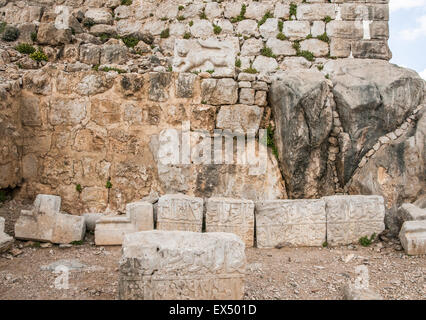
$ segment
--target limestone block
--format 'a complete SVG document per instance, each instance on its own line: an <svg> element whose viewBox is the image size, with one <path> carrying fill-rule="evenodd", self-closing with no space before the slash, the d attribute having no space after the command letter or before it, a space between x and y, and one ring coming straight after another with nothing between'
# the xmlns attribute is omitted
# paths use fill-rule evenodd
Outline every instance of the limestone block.
<svg viewBox="0 0 426 320"><path fill-rule="evenodd" d="M100 63L103 64L124 64L127 60L127 54L128 50L126 49L128 48L123 45L117 44L104 44L101 48Z"/></svg>
<svg viewBox="0 0 426 320"><path fill-rule="evenodd" d="M246 247L252 247L254 244L254 201L248 200L227 198L213 197L206 200L206 232L227 232L236 234L245 244Z"/></svg>
<svg viewBox="0 0 426 320"><path fill-rule="evenodd" d="M251 38L245 41L241 48L241 56L252 56L259 55L261 51L261 50L264 46L263 42L261 39Z"/></svg>
<svg viewBox="0 0 426 320"><path fill-rule="evenodd" d="M224 78L220 79L204 79L201 83L201 91L202 101L204 101L208 104L216 105L229 104L235 104L238 99L238 83L234 80L230 78Z"/></svg>
<svg viewBox="0 0 426 320"><path fill-rule="evenodd" d="M347 39L333 37L330 42L330 56L340 58L345 57L349 57L351 53L351 41Z"/></svg>
<svg viewBox="0 0 426 320"><path fill-rule="evenodd" d="M217 115L216 124L216 128L221 129L226 129L230 130L234 132L245 133L252 131L256 132L258 131L263 113L263 109L256 106L243 105L226 105L221 107Z"/></svg>
<svg viewBox="0 0 426 320"><path fill-rule="evenodd" d="M261 35L263 38L267 38L276 37L276 36L278 33L278 19L274 18L269 18L259 27L259 31Z"/></svg>
<svg viewBox="0 0 426 320"><path fill-rule="evenodd" d="M311 35L314 37L320 36L320 35L324 34L325 30L325 22L321 21L315 21L312 23L311 30Z"/></svg>
<svg viewBox="0 0 426 320"><path fill-rule="evenodd" d="M383 196L368 196L356 195L348 196L344 195L342 196L337 196L322 197L326 204L327 220L327 241L329 245L343 245L358 242L361 237L381 234L385 227L384 223L385 211Z"/></svg>
<svg viewBox="0 0 426 320"><path fill-rule="evenodd" d="M99 24L112 24L113 20L113 18L109 9L105 8L90 8L86 11L85 16L86 19L91 19L94 23Z"/></svg>
<svg viewBox="0 0 426 320"><path fill-rule="evenodd" d="M84 218L80 216L75 216L60 212L61 198L57 196L38 194L31 210L23 210L15 225L15 237L19 239L68 244L74 241L80 241L84 238L85 230L85 225Z"/></svg>
<svg viewBox="0 0 426 320"><path fill-rule="evenodd" d="M179 300L206 299L242 299L244 294L244 278L246 261L244 250L244 244L236 235L228 233L200 233L177 231L160 231L156 230L136 233L127 235L123 241L122 256L120 260L120 270L118 290L119 299L134 300L162 300L175 299Z"/></svg>
<svg viewBox="0 0 426 320"><path fill-rule="evenodd" d="M316 39L309 39L302 41L300 44L300 49L304 51L309 51L313 53L315 57L327 56L329 52L328 42L327 44L326 42Z"/></svg>
<svg viewBox="0 0 426 320"><path fill-rule="evenodd" d="M256 21L254 20L247 19L240 21L237 25L236 29L236 33L245 36L256 36L259 34L258 29L258 25Z"/></svg>
<svg viewBox="0 0 426 320"><path fill-rule="evenodd" d="M358 288L356 285L352 284L346 284L343 288L343 299L346 300L383 300L383 299L380 295L369 288Z"/></svg>
<svg viewBox="0 0 426 320"><path fill-rule="evenodd" d="M250 2L246 10L245 17L249 19L253 19L260 20L268 11L272 13L273 11L273 4L268 2Z"/></svg>
<svg viewBox="0 0 426 320"><path fill-rule="evenodd" d="M288 20L290 16L290 6L287 4L281 3L277 3L275 6L274 13L274 17L283 19Z"/></svg>
<svg viewBox="0 0 426 320"><path fill-rule="evenodd" d="M223 12L223 9L219 3L215 2L209 2L211 3L207 3L205 9L205 13L208 19L211 19L216 18L221 16Z"/></svg>
<svg viewBox="0 0 426 320"><path fill-rule="evenodd" d="M426 209L424 209L420 208L413 204L408 203L404 203L398 210L398 216L401 222L416 220L426 220Z"/></svg>
<svg viewBox="0 0 426 320"><path fill-rule="evenodd" d="M80 46L80 61L83 63L89 64L96 65L100 63L100 46L95 45L91 44L84 44Z"/></svg>
<svg viewBox="0 0 426 320"><path fill-rule="evenodd" d="M308 21L285 21L283 25L283 33L292 40L295 40L305 38L310 34L310 22Z"/></svg>
<svg viewBox="0 0 426 320"><path fill-rule="evenodd" d="M192 197L181 194L168 194L159 198L157 206L157 230L175 230L201 232L202 231L203 209L203 198Z"/></svg>
<svg viewBox="0 0 426 320"><path fill-rule="evenodd" d="M40 44L55 46L70 43L72 38L72 34L71 29L57 29L53 23L40 23L37 34L37 42Z"/></svg>
<svg viewBox="0 0 426 320"><path fill-rule="evenodd" d="M176 72L180 72L201 71L214 70L213 76L222 77L233 77L235 73L235 61L236 53L239 49L236 48L235 41L231 39L221 40L213 38L203 40L201 39L176 39L175 41L173 63L173 70Z"/></svg>
<svg viewBox="0 0 426 320"><path fill-rule="evenodd" d="M210 21L203 19L199 20L195 20L190 28L191 35L198 38L205 38L209 37L213 35L213 27Z"/></svg>
<svg viewBox="0 0 426 320"><path fill-rule="evenodd" d="M262 248L272 248L278 246L320 246L326 241L326 221L325 202L322 200L268 200L256 202L256 227L257 247Z"/></svg>
<svg viewBox="0 0 426 320"><path fill-rule="evenodd" d="M337 21L335 20L327 23L326 28L327 35L330 37L335 37L351 39L362 39L364 34L363 23L360 21Z"/></svg>
<svg viewBox="0 0 426 320"><path fill-rule="evenodd" d="M426 221L422 220L422 221L405 221L399 234L399 238L402 245L406 253L410 255L417 255L426 254Z"/></svg>
<svg viewBox="0 0 426 320"><path fill-rule="evenodd" d="M95 241L96 245L121 245L123 241L124 235L140 231L148 231L154 229L153 205L148 202L140 201L127 204L126 207L126 216L117 216L103 217L97 221L95 231Z"/></svg>
<svg viewBox="0 0 426 320"><path fill-rule="evenodd" d="M321 20L328 16L335 20L336 14L335 5L326 3L319 3L315 4L302 4L298 5L297 10L297 20L306 20L310 21L315 20Z"/></svg>
<svg viewBox="0 0 426 320"><path fill-rule="evenodd" d="M191 73L179 73L178 78L176 81L176 96L180 98L189 98L193 97L194 89L195 82L197 77L195 74Z"/></svg>
<svg viewBox="0 0 426 320"><path fill-rule="evenodd" d="M253 63L253 68L255 68L258 72L263 73L267 73L276 71L278 67L278 63L277 62L274 58L263 56L257 56L254 62Z"/></svg>
<svg viewBox="0 0 426 320"><path fill-rule="evenodd" d="M0 253L6 252L6 251L10 249L13 243L13 237L10 236L4 232L5 226L5 219L2 217L0 217Z"/></svg>
<svg viewBox="0 0 426 320"><path fill-rule="evenodd" d="M244 104L252 105L254 104L254 100L255 90L250 88L244 88L240 89L239 99L239 103Z"/></svg>
<svg viewBox="0 0 426 320"><path fill-rule="evenodd" d="M376 59L391 60L392 54L388 46L387 41L373 40L364 40L360 41L356 41L352 43L353 58L372 59Z"/></svg>
<svg viewBox="0 0 426 320"><path fill-rule="evenodd" d="M293 47L293 46L292 42L288 41L284 41L274 38L269 38L266 43L266 46L272 50L273 54L278 55L296 55L296 51Z"/></svg>

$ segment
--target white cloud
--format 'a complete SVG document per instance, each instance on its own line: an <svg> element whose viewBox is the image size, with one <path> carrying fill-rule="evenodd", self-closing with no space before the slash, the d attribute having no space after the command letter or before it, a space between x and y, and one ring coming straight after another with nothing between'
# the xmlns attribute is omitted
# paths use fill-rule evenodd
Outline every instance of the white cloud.
<svg viewBox="0 0 426 320"><path fill-rule="evenodd" d="M418 24L417 26L410 29L407 29L403 30L399 33L401 37L405 40L416 40L417 38L426 37L426 15L423 15L416 19L416 20Z"/></svg>
<svg viewBox="0 0 426 320"><path fill-rule="evenodd" d="M426 80L426 69L424 70L423 71L419 73L421 77L425 80Z"/></svg>
<svg viewBox="0 0 426 320"><path fill-rule="evenodd" d="M390 0L389 6L391 12L394 11L401 9L407 9L426 6L426 0Z"/></svg>

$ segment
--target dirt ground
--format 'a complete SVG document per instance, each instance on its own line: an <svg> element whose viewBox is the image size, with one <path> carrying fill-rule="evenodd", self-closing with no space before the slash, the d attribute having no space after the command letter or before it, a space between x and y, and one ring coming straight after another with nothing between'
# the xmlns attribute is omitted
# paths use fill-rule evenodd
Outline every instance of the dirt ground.
<svg viewBox="0 0 426 320"><path fill-rule="evenodd" d="M355 268L364 264L368 269L370 288L381 295L385 299L426 299L426 256L406 256L397 241L382 238L386 241L377 241L369 247L354 245L331 248L298 248L264 249L250 248L246 249L247 261L247 272L245 286L245 299L343 299L342 288L348 281L354 283L356 275ZM118 263L121 253L121 247L98 247L94 245L93 235L88 234L83 244L65 248L55 245L16 241L13 250L0 256L0 299L117 299ZM66 260L76 267L69 272L69 289L55 289L55 280L59 275L52 270L45 270L47 266L60 260ZM13 227L21 208L30 207L30 203L9 201L0 208L0 216L6 217L6 232L13 236Z"/></svg>

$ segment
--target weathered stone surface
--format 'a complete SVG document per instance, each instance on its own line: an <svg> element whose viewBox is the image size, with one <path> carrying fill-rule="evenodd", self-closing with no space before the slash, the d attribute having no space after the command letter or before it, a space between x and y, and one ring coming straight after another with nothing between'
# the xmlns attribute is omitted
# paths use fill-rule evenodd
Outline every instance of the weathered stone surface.
<svg viewBox="0 0 426 320"><path fill-rule="evenodd" d="M426 220L426 209L424 209L420 208L413 204L408 203L404 203L398 210L398 217L401 222L401 226L405 221L422 220Z"/></svg>
<svg viewBox="0 0 426 320"><path fill-rule="evenodd" d="M283 32L286 36L292 40L296 40L306 38L310 33L310 23L307 21L285 21L283 25Z"/></svg>
<svg viewBox="0 0 426 320"><path fill-rule="evenodd" d="M263 113L263 109L256 106L242 105L227 105L221 107L217 115L216 123L216 127L220 129L227 129L233 131L233 132L246 133L249 131L256 132L258 131L260 123Z"/></svg>
<svg viewBox="0 0 426 320"><path fill-rule="evenodd" d="M203 40L201 39L194 40L176 39L174 49L173 70L177 72L203 71L212 70L214 71L213 75L219 77L233 77L235 72L235 59L237 51L239 51L239 47L236 47L235 40L220 40L213 38Z"/></svg>
<svg viewBox="0 0 426 320"><path fill-rule="evenodd" d="M165 195L159 198L157 205L157 230L173 230L202 232L203 209L203 198L192 197L181 194L168 194L170 195Z"/></svg>
<svg viewBox="0 0 426 320"><path fill-rule="evenodd" d="M353 284L348 284L343 287L343 299L346 300L383 300L382 296L375 292L369 288L358 288Z"/></svg>
<svg viewBox="0 0 426 320"><path fill-rule="evenodd" d="M190 28L191 33L194 37L201 38L206 38L212 36L213 36L213 27L210 21L202 19L203 20L198 20L194 21L192 26Z"/></svg>
<svg viewBox="0 0 426 320"><path fill-rule="evenodd" d="M96 245L121 245L125 236L125 235L136 232L154 230L153 204L146 202L140 201L127 204L126 207L126 216L117 216L103 217L96 222L95 235L95 241Z"/></svg>
<svg viewBox="0 0 426 320"><path fill-rule="evenodd" d="M273 54L278 55L296 55L296 51L293 47L292 43L289 41L284 41L274 38L269 38L266 43L266 47L271 48Z"/></svg>
<svg viewBox="0 0 426 320"><path fill-rule="evenodd" d="M84 44L80 46L80 61L84 63L89 64L96 65L100 63L100 52L101 54L100 46L95 45L91 44Z"/></svg>
<svg viewBox="0 0 426 320"><path fill-rule="evenodd" d="M197 76L191 73L179 73L178 80L177 78L176 85L176 93L177 97L182 98L192 98L194 93L194 87Z"/></svg>
<svg viewBox="0 0 426 320"><path fill-rule="evenodd" d="M95 231L95 229L97 221L104 217L105 216L101 213L84 213L83 216L85 223L86 227L86 231Z"/></svg>
<svg viewBox="0 0 426 320"><path fill-rule="evenodd" d="M273 58L260 55L259 57L258 55L252 65L254 69L261 73L270 73L276 71L278 67L278 65L277 61Z"/></svg>
<svg viewBox="0 0 426 320"><path fill-rule="evenodd" d="M127 49L125 46L118 44L106 44L101 47L100 63L103 64L122 64L126 62L127 58Z"/></svg>
<svg viewBox="0 0 426 320"><path fill-rule="evenodd" d="M378 59L389 60L392 58L392 54L388 46L387 41L364 40L362 41L353 42L352 47L351 45L353 56L354 58L369 59Z"/></svg>
<svg viewBox="0 0 426 320"><path fill-rule="evenodd" d="M244 244L236 235L227 233L199 233L176 231L151 231L149 232L139 232L126 236L123 243L122 256L120 260L120 271L118 293L120 299L150 300L171 299L185 300L192 299L242 299L244 294L244 277L246 260L244 250Z"/></svg>
<svg viewBox="0 0 426 320"><path fill-rule="evenodd" d="M246 247L252 247L254 244L254 201L248 200L227 198L213 197L206 200L206 232L227 232L236 234L245 244Z"/></svg>
<svg viewBox="0 0 426 320"><path fill-rule="evenodd" d="M15 225L15 237L19 239L58 243L66 244L75 241L80 241L84 238L85 232L85 227L84 218L80 216L74 216L60 212L61 202L61 198L57 196L45 195L37 195L32 210L23 210Z"/></svg>
<svg viewBox="0 0 426 320"><path fill-rule="evenodd" d="M344 132L340 138L340 149L344 151L338 159L338 170L341 182L345 185L353 173L362 157L373 147L379 137L396 129L421 102L424 96L425 82L413 71L399 67L384 61L360 59L344 59L329 62L324 65L324 72L329 73L333 84L333 93L336 106ZM344 140L348 145L343 145ZM383 78L383 74L388 75Z"/></svg>
<svg viewBox="0 0 426 320"><path fill-rule="evenodd" d="M278 19L274 18L269 18L259 27L259 31L262 37L264 38L268 38L275 37L278 33Z"/></svg>
<svg viewBox="0 0 426 320"><path fill-rule="evenodd" d="M318 197L333 192L327 166L327 141L332 125L332 113L330 101L328 101L330 89L325 78L320 72L311 70L307 71L298 70L285 72L272 83L269 95L270 104L273 109L276 124L275 137L275 143L278 149L281 168L288 187L287 191L291 197L300 198Z"/></svg>
<svg viewBox="0 0 426 320"><path fill-rule="evenodd" d="M5 226L5 219L2 217L0 217L0 253L6 252L6 251L10 249L13 243L14 238L10 236L4 232Z"/></svg>
<svg viewBox="0 0 426 320"><path fill-rule="evenodd" d="M99 24L110 24L113 22L113 18L109 9L105 8L90 8L86 11L85 16L86 19L91 19L94 23Z"/></svg>
<svg viewBox="0 0 426 320"><path fill-rule="evenodd" d="M385 227L384 222L385 212L383 196L368 196L354 195L352 196L330 196L321 198L325 201L325 208L327 215L327 241L329 245L343 245L358 242L361 237L381 234Z"/></svg>
<svg viewBox="0 0 426 320"><path fill-rule="evenodd" d="M279 200L267 201L262 201L256 202L256 236L258 248L268 248L288 246L320 246L326 241L326 219L325 202L322 200Z"/></svg>
<svg viewBox="0 0 426 320"><path fill-rule="evenodd" d="M54 46L64 44L71 43L72 34L71 29L57 29L54 24L50 23L41 23L38 28L37 39L38 43L43 44Z"/></svg>
<svg viewBox="0 0 426 320"><path fill-rule="evenodd" d="M326 42L316 39L309 39L302 41L300 44L300 49L304 51L309 51L313 53L315 57L327 56L329 52L328 42L327 44Z"/></svg>
<svg viewBox="0 0 426 320"><path fill-rule="evenodd" d="M201 85L201 93L202 101L208 104L214 105L231 104L235 104L238 100L238 83L234 80L230 78L223 78L219 79L206 79L202 80Z"/></svg>
<svg viewBox="0 0 426 320"><path fill-rule="evenodd" d="M241 48L241 56L252 56L259 55L261 50L264 46L263 42L261 39L251 38L245 41Z"/></svg>
<svg viewBox="0 0 426 320"><path fill-rule="evenodd" d="M403 223L399 236L400 241L406 253L410 255L419 255L426 254L426 221L422 220L423 221L407 221Z"/></svg>

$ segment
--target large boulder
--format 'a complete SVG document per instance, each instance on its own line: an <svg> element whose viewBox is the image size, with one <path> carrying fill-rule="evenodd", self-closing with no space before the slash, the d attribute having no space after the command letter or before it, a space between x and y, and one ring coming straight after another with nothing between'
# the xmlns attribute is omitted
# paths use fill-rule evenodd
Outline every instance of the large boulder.
<svg viewBox="0 0 426 320"><path fill-rule="evenodd" d="M327 166L327 152L328 144L327 140L332 127L332 112L329 82L319 71L290 71L276 78L272 83L269 95L270 103L274 114L276 127L275 134L275 143L278 149L280 165L285 179L288 193L290 197L298 198L315 197L331 193L332 187Z"/></svg>
<svg viewBox="0 0 426 320"><path fill-rule="evenodd" d="M333 93L337 111L339 115L343 132L340 133L339 140L341 152L337 160L337 167L341 183L346 184L354 172L363 156L377 143L379 137L397 129L422 101L424 95L425 83L416 72L396 66L385 61L362 59L343 59L325 63L324 72L328 74L333 84Z"/></svg>
<svg viewBox="0 0 426 320"><path fill-rule="evenodd" d="M41 44L49 45L54 46L70 43L72 38L72 33L71 29L57 29L53 23L41 23L39 26L37 36L37 42Z"/></svg>

